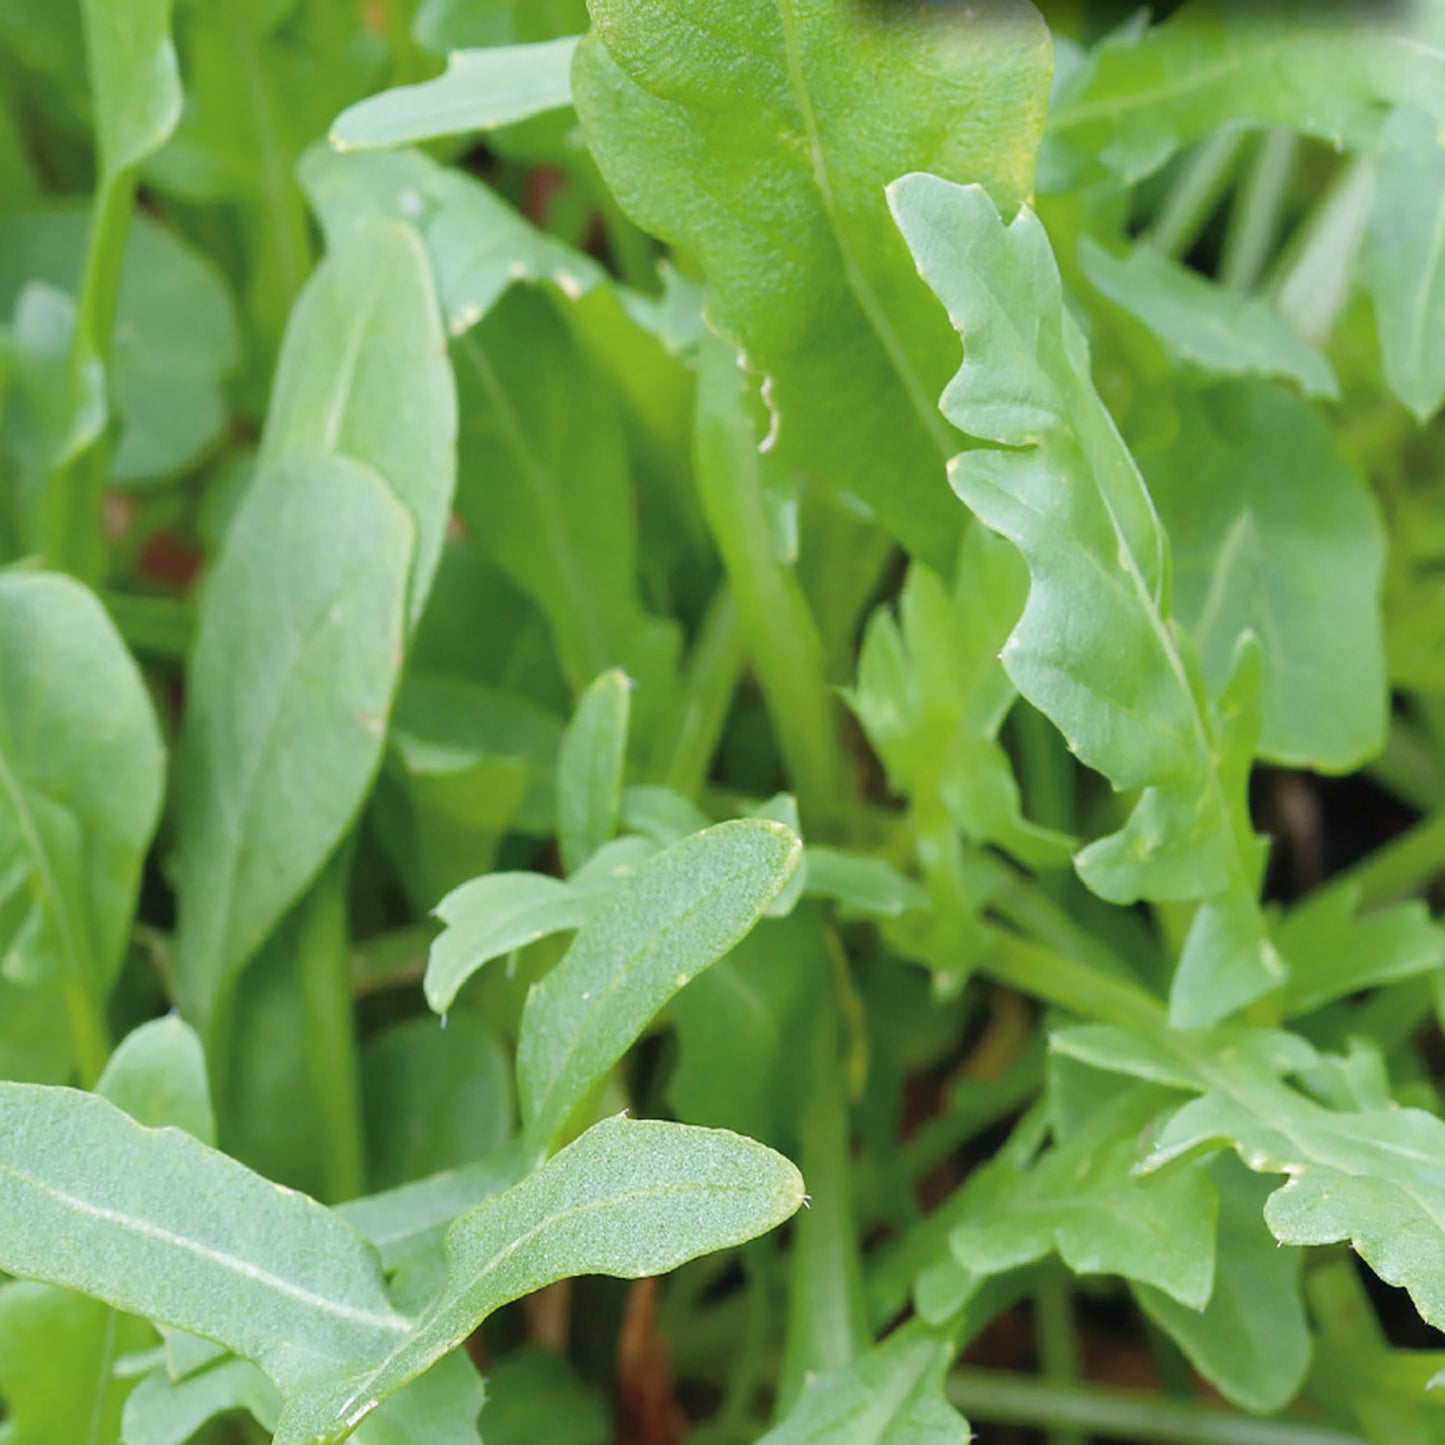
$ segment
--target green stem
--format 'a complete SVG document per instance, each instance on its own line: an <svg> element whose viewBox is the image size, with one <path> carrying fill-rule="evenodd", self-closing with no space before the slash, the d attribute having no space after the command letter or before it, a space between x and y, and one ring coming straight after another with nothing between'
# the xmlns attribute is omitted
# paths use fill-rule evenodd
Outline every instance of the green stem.
<svg viewBox="0 0 1445 1445"><path fill-rule="evenodd" d="M844 805L847 774L833 692L827 683L818 632L794 572L777 559L765 511L758 441L746 380L731 348L718 341L706 348L700 366L696 436L696 475L704 513L723 559L745 643L758 677L806 830L825 833Z"/></svg>
<svg viewBox="0 0 1445 1445"><path fill-rule="evenodd" d="M1221 263L1221 280L1226 287L1241 294L1252 288L1262 274L1269 255L1276 242L1286 193L1292 177L1298 144L1295 134L1287 129L1273 129L1265 135L1232 211Z"/></svg>
<svg viewBox="0 0 1445 1445"><path fill-rule="evenodd" d="M745 657L737 609L730 589L723 584L713 596L692 649L670 728L661 730L660 738L670 749L670 754L656 770L665 785L687 797L696 797L704 786L744 669Z"/></svg>
<svg viewBox="0 0 1445 1445"><path fill-rule="evenodd" d="M1076 1386L1080 1376L1079 1352L1071 1301L1066 1280L1057 1274L1051 1274L1040 1283L1034 1297L1039 1355L1045 1377L1053 1384L1067 1387ZM1088 1445L1083 1432L1065 1423L1049 1431L1050 1445Z"/></svg>
<svg viewBox="0 0 1445 1445"><path fill-rule="evenodd" d="M1060 735L1048 718L1021 698L1015 705L1011 718L1013 738L1016 745L1019 779L1027 815L1037 824L1071 835L1076 827L1076 778L1071 758Z"/></svg>
<svg viewBox="0 0 1445 1445"><path fill-rule="evenodd" d="M1383 752L1365 767L1372 779L1411 807L1423 812L1432 811L1445 803L1445 783L1433 748L1420 726L1396 716L1392 721Z"/></svg>
<svg viewBox="0 0 1445 1445"><path fill-rule="evenodd" d="M1165 1006L1138 985L1105 975L1090 966L1036 943L1011 934L1000 934L980 962L979 969L1003 983L1091 1021L1110 1024L1127 1029L1152 1033L1166 1026Z"/></svg>
<svg viewBox="0 0 1445 1445"><path fill-rule="evenodd" d="M195 629L195 613L193 605L181 598L131 594L103 589L101 599L126 644L139 655L167 662L182 662L188 657Z"/></svg>
<svg viewBox="0 0 1445 1445"><path fill-rule="evenodd" d="M1242 129L1217 133L1198 145L1182 165L1149 233L1149 240L1167 255L1177 258L1186 255L1194 244L1227 187L1246 136Z"/></svg>
<svg viewBox="0 0 1445 1445"><path fill-rule="evenodd" d="M352 847L345 844L323 871L301 908L295 935L311 1085L326 1123L325 1151L320 1169L329 1202L340 1202L362 1194L365 1182L364 1147L361 1123L360 1067L353 1013L347 910L347 893Z"/></svg>
<svg viewBox="0 0 1445 1445"><path fill-rule="evenodd" d="M1154 1445L1365 1445L1356 1435L1302 1421L1258 1419L1209 1406L1081 1385L1065 1385L1007 1372L961 1370L950 1376L946 1389L951 1403L974 1419L1150 1442Z"/></svg>

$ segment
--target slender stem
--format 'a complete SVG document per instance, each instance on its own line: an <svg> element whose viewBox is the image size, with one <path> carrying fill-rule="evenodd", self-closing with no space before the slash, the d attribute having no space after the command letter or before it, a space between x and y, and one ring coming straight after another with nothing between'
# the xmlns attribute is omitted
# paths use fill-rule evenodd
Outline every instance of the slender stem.
<svg viewBox="0 0 1445 1445"><path fill-rule="evenodd" d="M1076 779L1073 764L1060 735L1048 718L1021 698L1012 712L1012 730L1017 752L1018 771L1026 811L1031 819L1040 825L1068 834L1075 831Z"/></svg>
<svg viewBox="0 0 1445 1445"><path fill-rule="evenodd" d="M798 801L805 829L824 832L851 799L845 796L847 771L833 693L827 682L818 630L795 575L776 555L765 512L758 440L746 380L730 347L718 342L705 351L699 377L696 440L696 473L704 514L721 553L738 613L742 634L767 702L770 719Z"/></svg>
<svg viewBox="0 0 1445 1445"><path fill-rule="evenodd" d="M1258 1419L1210 1406L1081 1385L1064 1385L1007 1372L960 1370L949 1377L947 1391L950 1402L974 1419L1150 1442L1154 1445L1365 1445L1359 1436L1303 1421Z"/></svg>
<svg viewBox="0 0 1445 1445"><path fill-rule="evenodd" d="M1034 1295L1039 1355L1045 1377L1055 1385L1076 1386L1080 1376L1079 1352L1071 1301L1067 1282L1061 1275L1050 1273L1040 1284ZM1087 1445L1084 1433L1071 1425L1061 1424L1049 1431L1050 1445Z"/></svg>
<svg viewBox="0 0 1445 1445"><path fill-rule="evenodd" d="M102 601L125 642L135 653L161 661L180 662L188 657L195 627L195 611L191 603L179 598L131 594L105 589L100 593Z"/></svg>
<svg viewBox="0 0 1445 1445"><path fill-rule="evenodd" d="M1258 281L1277 238L1285 196L1293 174L1298 143L1294 132L1284 129L1273 129L1264 138L1232 211L1221 263L1221 279L1226 287L1238 293L1246 292Z"/></svg>
<svg viewBox="0 0 1445 1445"><path fill-rule="evenodd" d="M1445 803L1445 783L1434 751L1422 728L1400 717L1392 719L1383 752L1365 768L1372 779L1407 804L1423 812L1431 811Z"/></svg>
<svg viewBox="0 0 1445 1445"><path fill-rule="evenodd" d="M660 741L671 751L655 770L667 786L687 797L696 797L704 785L744 669L745 655L737 608L730 589L723 584L713 596L692 649L670 728L660 731Z"/></svg>
<svg viewBox="0 0 1445 1445"><path fill-rule="evenodd" d="M1198 145L1182 165L1149 233L1151 242L1166 254L1177 258L1188 253L1219 201L1229 181L1246 136L1243 129L1217 133Z"/></svg>
<svg viewBox="0 0 1445 1445"><path fill-rule="evenodd" d="M429 950L437 932L436 927L426 924L416 924L397 928L380 934L353 948L350 963L351 989L354 997L359 998L392 988L415 986L423 981Z"/></svg>
<svg viewBox="0 0 1445 1445"><path fill-rule="evenodd" d="M1015 935L1001 934L979 963L980 970L1012 987L1074 1013L1082 1018L1152 1033L1165 1026L1166 1014L1163 1004L1137 985L1108 975L1054 950Z"/></svg>
<svg viewBox="0 0 1445 1445"><path fill-rule="evenodd" d="M323 871L301 908L295 939L308 1046L307 1059L312 1087L326 1123L325 1154L320 1166L329 1202L337 1202L358 1196L365 1188L364 1149L361 1122L360 1067L352 1007L351 962L348 935L347 890L352 848L345 844Z"/></svg>

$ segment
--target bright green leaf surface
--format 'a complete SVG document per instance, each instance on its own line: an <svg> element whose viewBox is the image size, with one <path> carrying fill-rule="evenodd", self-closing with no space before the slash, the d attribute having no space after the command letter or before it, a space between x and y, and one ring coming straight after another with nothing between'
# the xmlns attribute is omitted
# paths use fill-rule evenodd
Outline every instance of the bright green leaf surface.
<svg viewBox="0 0 1445 1445"><path fill-rule="evenodd" d="M677 5L593 0L593 29L578 48L574 94L590 148L616 197L638 224L698 257L709 285L708 316L767 383L780 459L862 499L888 530L919 555L946 564L959 526L938 481L952 443L932 404L948 366L948 341L887 218L882 187L905 171L925 165L956 180L982 182L1008 205L1028 192L1050 70L1049 40L1033 7L1008 1L980 8L835 5L749 0L720 11L706 0ZM722 106L735 120L725 128L715 122ZM866 102L857 81L867 75Z"/></svg>
<svg viewBox="0 0 1445 1445"><path fill-rule="evenodd" d="M172 0L84 0L86 50L92 87L100 167L107 180L136 165L162 145L179 120L182 98L177 59L170 32Z"/></svg>
<svg viewBox="0 0 1445 1445"><path fill-rule="evenodd" d="M1362 280L1374 303L1385 375L1396 395L1424 423L1445 405L1445 151L1440 142L1441 118L1407 111L1394 114L1384 129L1374 167L1374 194L1367 237L1360 259Z"/></svg>
<svg viewBox="0 0 1445 1445"><path fill-rule="evenodd" d="M661 1122L612 1118L594 1126L562 1153L510 1190L459 1219L447 1236L448 1276L443 1292L412 1334L369 1371L318 1392L314 1400L287 1410L276 1436L278 1445L340 1440L381 1401L463 1341L483 1318L501 1305L559 1279L589 1273L635 1278L666 1272L701 1254L740 1243L772 1229L792 1215L803 1202L803 1179L786 1159L742 1136Z"/></svg>
<svg viewBox="0 0 1445 1445"><path fill-rule="evenodd" d="M615 669L599 676L585 690L560 745L557 780L559 848L565 870L571 875L607 842L617 827L627 749L632 683L624 672Z"/></svg>
<svg viewBox="0 0 1445 1445"><path fill-rule="evenodd" d="M206 586L189 676L190 698L178 763L175 874L179 899L178 984L192 1020L208 1028L235 976L324 862L359 806L378 764L400 660L412 547L410 518L383 480L369 468L336 457L282 462L256 475Z"/></svg>
<svg viewBox="0 0 1445 1445"><path fill-rule="evenodd" d="M528 996L518 1044L517 1071L526 1134L534 1153L544 1153L555 1143L570 1114L597 1080L618 1060L669 998L743 938L786 884L799 863L803 847L797 836L778 824L749 820L721 824L677 843L644 865L579 933L566 957Z"/></svg>
<svg viewBox="0 0 1445 1445"><path fill-rule="evenodd" d="M433 80L384 92L350 107L338 117L330 132L331 143L341 150L390 146L472 132L487 132L571 104L571 64L577 41L575 36L528 45L454 51L448 56L445 74Z"/></svg>
<svg viewBox="0 0 1445 1445"><path fill-rule="evenodd" d="M150 1022L132 1031L120 1042L96 1085L97 1092L149 1129L169 1126L183 1130L206 1145L215 1145L215 1121L208 1087L203 1048L195 1032L178 1017L170 1016Z"/></svg>
<svg viewBox="0 0 1445 1445"><path fill-rule="evenodd" d="M1335 397L1339 388L1327 359L1297 335L1270 303L1256 296L1240 296L1172 259L1147 243L1135 245L1120 258L1086 235L1079 242L1079 264L1086 278L1103 296L1138 319L1162 340L1175 357L1215 373L1250 374L1294 380L1307 395Z"/></svg>
<svg viewBox="0 0 1445 1445"><path fill-rule="evenodd" d="M1257 649L1233 650L1217 719L1205 705L1196 664L1169 622L1167 541L1140 473L1092 384L1085 341L1063 303L1058 273L1043 227L1025 207L1006 225L984 191L916 174L889 188L894 211L920 265L965 340L965 362L941 401L944 411L962 430L989 444L956 457L950 473L954 488L981 520L1017 544L1030 568L1031 585L1024 615L1003 649L1004 665L1020 692L1062 730L1073 752L1123 790L1145 790L1123 831L1089 845L1076 863L1092 890L1116 904L1142 898L1203 899L1181 959L1172 1012L1180 1025L1212 1022L1282 983L1285 970L1268 941L1255 898L1262 856L1249 824L1245 788L1254 739L1252 695L1259 684Z"/></svg>
<svg viewBox="0 0 1445 1445"><path fill-rule="evenodd" d="M260 459L263 469L289 457L343 456L369 467L385 481L413 519L416 540L408 615L414 625L426 600L439 559L455 487L457 418L455 390L427 256L415 231L403 224L378 222L361 226L339 243L296 302L277 369Z"/></svg>
<svg viewBox="0 0 1445 1445"><path fill-rule="evenodd" d="M1380 594L1385 542L1376 506L1322 421L1308 405L1272 386L1238 381L1182 396L1179 430L1171 444L1142 453L1140 461L1169 537L1174 561L1174 617L1191 632L1210 691L1218 693L1227 682L1240 632L1251 628L1263 646L1265 669L1259 753L1282 764L1343 772L1357 767L1384 744L1388 704ZM1310 478L1307 490L1295 484L1301 475Z"/></svg>

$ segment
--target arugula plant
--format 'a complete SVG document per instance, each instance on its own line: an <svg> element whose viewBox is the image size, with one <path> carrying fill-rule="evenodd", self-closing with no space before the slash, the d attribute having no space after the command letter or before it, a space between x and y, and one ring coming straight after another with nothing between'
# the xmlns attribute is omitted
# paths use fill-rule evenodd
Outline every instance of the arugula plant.
<svg viewBox="0 0 1445 1445"><path fill-rule="evenodd" d="M1392 1445L1445 1439L1445 1173L1439 1086L1445 938L1430 909L1445 862L1445 249L1445 5L1174 4L1128 18L1099 3L692 0L216 0L0 1L0 1445L111 1445L699 1441L714 1445L934 1445L1023 1424L1064 1445L1100 1438Z"/></svg>

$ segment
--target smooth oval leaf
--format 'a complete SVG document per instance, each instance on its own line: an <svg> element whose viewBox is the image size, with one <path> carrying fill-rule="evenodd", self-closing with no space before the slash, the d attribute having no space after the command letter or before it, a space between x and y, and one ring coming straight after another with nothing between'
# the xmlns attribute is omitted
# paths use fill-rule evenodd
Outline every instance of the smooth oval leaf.
<svg viewBox="0 0 1445 1445"><path fill-rule="evenodd" d="M526 1137L534 1153L544 1154L555 1142L573 1109L635 1040L668 999L744 937L790 880L802 857L801 839L780 824L759 820L738 820L717 825L675 844L645 864L580 931L564 959L528 994L518 1044L517 1071Z"/></svg>
<svg viewBox="0 0 1445 1445"><path fill-rule="evenodd" d="M205 1035L232 980L318 871L361 804L380 760L389 710L400 667L413 530L408 514L374 470L336 456L285 460L258 473L231 527L202 599L177 768L174 873L179 909L176 949L177 986L185 1011Z"/></svg>
<svg viewBox="0 0 1445 1445"><path fill-rule="evenodd" d="M564 1278L590 1273L630 1279L665 1273L698 1256L750 1240L789 1219L803 1201L803 1180L791 1162L759 1143L725 1131L615 1117L598 1123L521 1183L461 1216L447 1236L447 1282L432 1308L405 1341L373 1367L288 1408L276 1433L276 1445L307 1445L344 1439L377 1405L463 1341L481 1321L503 1304Z"/></svg>

